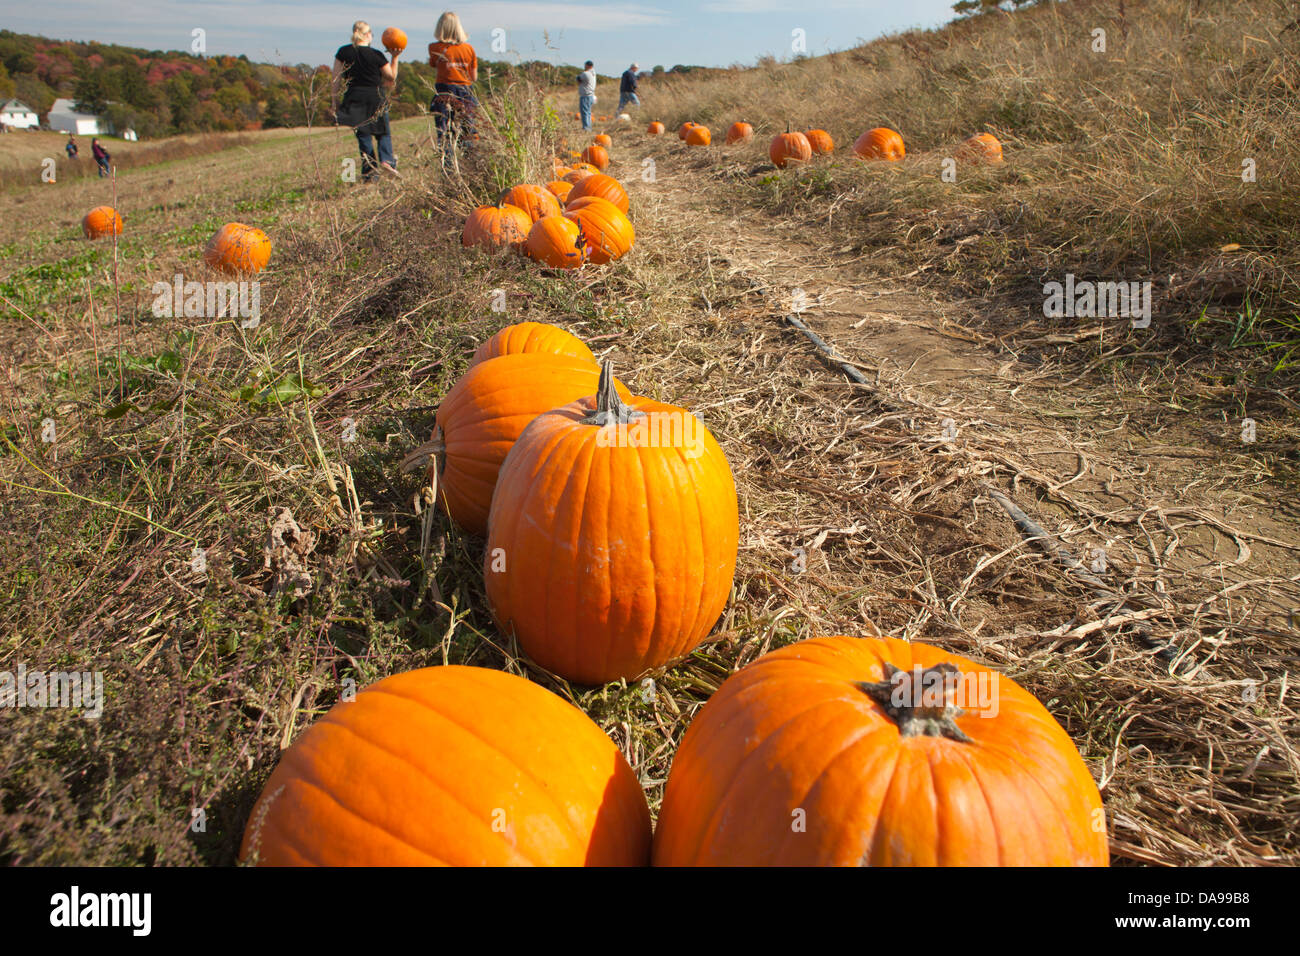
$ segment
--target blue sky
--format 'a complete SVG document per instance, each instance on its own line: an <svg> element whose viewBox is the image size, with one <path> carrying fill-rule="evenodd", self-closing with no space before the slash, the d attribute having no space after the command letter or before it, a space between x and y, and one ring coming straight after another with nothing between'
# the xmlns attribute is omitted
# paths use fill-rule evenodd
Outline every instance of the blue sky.
<svg viewBox="0 0 1300 956"><path fill-rule="evenodd" d="M590 57L602 73L617 74L635 59L643 70L662 63L667 69L678 63L717 66L752 64L760 55L792 56L793 31L802 30L807 53L816 55L912 27L930 27L952 20L951 0L652 0L646 3L586 0L488 0L454 5L481 57L491 59L543 59L559 63L579 63ZM411 53L423 53L442 7L391 0L375 3L334 0L221 0L63 0L29 5L7 0L0 24L13 31L74 40L96 40L152 49L189 50L194 28L205 30L208 54L244 54L256 61L279 63L328 63L334 50L347 39L353 19L369 20L376 35L389 25L401 26L410 35ZM504 30L507 54L492 51L493 29Z"/></svg>

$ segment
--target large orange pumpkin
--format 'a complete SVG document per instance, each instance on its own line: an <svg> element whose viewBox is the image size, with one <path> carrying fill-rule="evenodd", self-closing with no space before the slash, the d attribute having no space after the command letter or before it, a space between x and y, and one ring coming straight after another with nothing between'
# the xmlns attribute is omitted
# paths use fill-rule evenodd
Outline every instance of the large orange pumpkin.
<svg viewBox="0 0 1300 956"><path fill-rule="evenodd" d="M381 42L385 49L391 53L401 53L406 49L408 41L407 36L401 29L394 27L389 27L383 31L381 38Z"/></svg>
<svg viewBox="0 0 1300 956"><path fill-rule="evenodd" d="M491 669L450 665L399 673L363 690L352 701L339 703L300 736L281 758L250 815L240 857L265 866L380 866L477 865L634 866L648 863L651 835L649 811L638 778L613 742L581 710L527 679Z"/></svg>
<svg viewBox="0 0 1300 956"><path fill-rule="evenodd" d="M582 154L583 161L592 165L601 171L607 169L610 161L608 153L604 147L599 145L593 144L585 148Z"/></svg>
<svg viewBox="0 0 1300 956"><path fill-rule="evenodd" d="M611 202L625 215L630 207L629 197L619 181L607 175L598 173L583 179L576 184L568 196L567 203L571 204L579 199L590 196L596 196Z"/></svg>
<svg viewBox="0 0 1300 956"><path fill-rule="evenodd" d="M545 187L533 184L520 184L506 191L499 199L499 204L513 205L525 211L533 223L547 215L559 215L562 210L556 197Z"/></svg>
<svg viewBox="0 0 1300 956"><path fill-rule="evenodd" d="M594 136L593 141L594 143L607 149L612 146L612 138L607 134L601 133Z"/></svg>
<svg viewBox="0 0 1300 956"><path fill-rule="evenodd" d="M569 355L530 352L504 355L474 364L448 392L436 415L435 445L438 498L454 521L471 533L482 535L487 531L489 512L499 469L517 438L537 416L597 391L600 370L594 363ZM620 393L631 396L620 384Z"/></svg>
<svg viewBox="0 0 1300 956"><path fill-rule="evenodd" d="M580 226L585 239L587 260L596 264L605 264L626 254L634 243L635 238L634 229L627 216L612 203L598 196L586 196L575 200L566 207L565 216L575 220Z"/></svg>
<svg viewBox="0 0 1300 956"><path fill-rule="evenodd" d="M779 168L784 168L789 164L806 162L811 158L812 150L810 143L803 133L787 131L774 137L770 144L769 151L769 156L772 162Z"/></svg>
<svg viewBox="0 0 1300 956"><path fill-rule="evenodd" d="M1006 677L967 659L921 643L837 636L809 639L768 654L731 676L697 714L674 758L658 820L653 857L659 865L869 865L874 866L1107 865L1107 837L1098 789L1070 738L1035 698Z"/></svg>
<svg viewBox="0 0 1300 956"><path fill-rule="evenodd" d="M1003 161L1002 147L1000 141L990 133L979 133L967 139L958 153L958 158L966 162L977 163L999 163Z"/></svg>
<svg viewBox="0 0 1300 956"><path fill-rule="evenodd" d="M580 267L585 260L585 241L578 223L561 215L545 215L532 225L523 248L529 257L551 267L569 269Z"/></svg>
<svg viewBox="0 0 1300 956"><path fill-rule="evenodd" d="M123 220L121 216L112 206L96 206L83 217L82 226L85 237L93 240L109 236L121 234L123 230Z"/></svg>
<svg viewBox="0 0 1300 956"><path fill-rule="evenodd" d="M834 143L832 138L827 131L819 129L808 130L804 135L807 139L814 154L831 154L834 150Z"/></svg>
<svg viewBox="0 0 1300 956"><path fill-rule="evenodd" d="M473 211L467 218L462 235L462 245L467 246L482 246L492 248L508 246L518 249L525 241L532 222L528 213L516 206L507 203L496 206L483 206Z"/></svg>
<svg viewBox="0 0 1300 956"><path fill-rule="evenodd" d="M493 615L504 633L514 632L523 651L543 667L571 681L588 685L635 676L686 655L707 636L726 604L735 570L738 536L736 489L728 462L710 433L688 411L645 398L618 399L608 363L604 365L598 394L539 415L519 437L501 469L492 505L485 562L486 592Z"/></svg>
<svg viewBox="0 0 1300 956"><path fill-rule="evenodd" d="M711 131L705 126L697 124L691 127L687 132L685 139L686 145L706 146L711 144Z"/></svg>
<svg viewBox="0 0 1300 956"><path fill-rule="evenodd" d="M746 122L737 121L730 126L726 138L726 143L730 145L751 140L754 134L752 125Z"/></svg>
<svg viewBox="0 0 1300 956"><path fill-rule="evenodd" d="M899 133L889 128L880 127L869 130L861 135L854 144L854 151L861 159L876 159L890 161L897 161L903 159L905 155L904 143Z"/></svg>
<svg viewBox="0 0 1300 956"><path fill-rule="evenodd" d="M240 223L227 223L210 240L204 252L204 261L217 271L232 275L249 275L258 273L267 265L273 247L269 238L262 230Z"/></svg>
<svg viewBox="0 0 1300 956"><path fill-rule="evenodd" d="M545 323L527 321L508 326L498 331L475 351L470 363L471 368L479 363L501 355L535 353L567 355L594 363L596 358L589 347L575 335L557 326Z"/></svg>
<svg viewBox="0 0 1300 956"><path fill-rule="evenodd" d="M665 127L663 123L658 121L654 121L649 124L647 131L649 135L659 135L665 133Z"/></svg>

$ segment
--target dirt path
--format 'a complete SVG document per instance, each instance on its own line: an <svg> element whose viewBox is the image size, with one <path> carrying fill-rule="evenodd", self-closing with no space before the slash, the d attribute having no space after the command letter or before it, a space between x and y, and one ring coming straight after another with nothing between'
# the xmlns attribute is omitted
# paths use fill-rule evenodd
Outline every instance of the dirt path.
<svg viewBox="0 0 1300 956"><path fill-rule="evenodd" d="M814 230L796 229L744 204L712 174L716 160L667 142L656 149L656 182L631 182L642 250L681 291L682 306L642 348L690 358L698 365L684 385L733 461L747 518L742 571L744 597L779 620L806 619L809 632L884 630L932 642L1002 667L1045 702L1078 743L1104 790L1115 860L1165 864L1294 862L1300 813L1300 758L1287 670L1300 655L1300 550L1300 516L1243 441L1240 421L1215 420L1152 399L1139 383L1126 389L1096 373L1065 373L1045 359L1066 336L1107 334L1075 327L1014 348L971 329L979 303L937 301L905 279L871 275L845 251L820 247ZM1073 570L1027 543L997 498L1017 504L1082 563ZM802 303L801 318L868 378L869 386L854 386L780 317Z"/></svg>

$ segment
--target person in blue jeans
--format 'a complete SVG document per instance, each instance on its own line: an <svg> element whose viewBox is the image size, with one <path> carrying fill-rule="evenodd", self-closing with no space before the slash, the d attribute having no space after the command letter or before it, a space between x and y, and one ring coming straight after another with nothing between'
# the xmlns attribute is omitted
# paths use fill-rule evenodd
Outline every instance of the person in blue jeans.
<svg viewBox="0 0 1300 956"><path fill-rule="evenodd" d="M429 63L435 70L435 96L429 108L434 113L437 136L445 158L451 145L468 146L476 138L475 117L478 104L472 88L478 77L478 65L475 51L457 15L449 11L442 14L435 27L436 42L429 44Z"/></svg>
<svg viewBox="0 0 1300 956"><path fill-rule="evenodd" d="M587 60L584 65L584 69L577 77L579 96L579 111L583 130L590 130L592 126L592 111L595 101L596 74L593 61Z"/></svg>
<svg viewBox="0 0 1300 956"><path fill-rule="evenodd" d="M620 85L620 98L617 112L622 112L628 103L640 107L640 102L637 94L638 82L638 64L632 63L629 69L622 74Z"/></svg>
<svg viewBox="0 0 1300 956"><path fill-rule="evenodd" d="M393 151L386 98L381 92L381 87L395 84L398 71L398 52L391 53L391 61L385 59L384 54L370 46L372 35L370 26L364 21L358 21L353 25L352 42L343 46L335 54L331 90L337 123L354 129L362 159L363 180L369 182L377 178L381 170L396 175L396 161ZM340 103L339 87L347 85Z"/></svg>

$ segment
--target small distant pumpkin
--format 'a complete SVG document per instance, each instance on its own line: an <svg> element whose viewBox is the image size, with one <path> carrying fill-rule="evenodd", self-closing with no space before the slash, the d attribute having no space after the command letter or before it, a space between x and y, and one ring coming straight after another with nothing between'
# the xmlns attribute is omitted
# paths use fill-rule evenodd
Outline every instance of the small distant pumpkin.
<svg viewBox="0 0 1300 956"><path fill-rule="evenodd" d="M634 229L627 216L612 203L598 196L585 196L574 201L566 209L564 215L576 221L580 226L585 239L587 260L595 264L605 264L626 254L632 246L635 238Z"/></svg>
<svg viewBox="0 0 1300 956"><path fill-rule="evenodd" d="M582 154L582 159L602 171L608 167L610 161L608 153L604 147L596 144L592 144L585 149Z"/></svg>
<svg viewBox="0 0 1300 956"><path fill-rule="evenodd" d="M900 134L890 128L880 127L869 130L861 135L854 144L854 151L858 157L867 160L899 161L905 157L905 149L904 142Z"/></svg>
<svg viewBox="0 0 1300 956"><path fill-rule="evenodd" d="M585 260L585 243L580 224L557 213L543 216L534 222L523 247L529 257L551 267L567 269L579 268Z"/></svg>
<svg viewBox="0 0 1300 956"><path fill-rule="evenodd" d="M966 162L977 163L1003 163L1002 145L996 137L989 133L981 133L968 138L964 143L958 154L958 158Z"/></svg>
<svg viewBox="0 0 1300 956"><path fill-rule="evenodd" d="M602 133L595 136L593 140L594 143L607 149L612 146L612 138L607 134Z"/></svg>
<svg viewBox="0 0 1300 956"><path fill-rule="evenodd" d="M544 187L533 184L520 184L502 194L499 203L513 205L525 211L533 222L547 215L559 215L561 211L560 204L554 195Z"/></svg>
<svg viewBox="0 0 1300 956"><path fill-rule="evenodd" d="M580 180L568 195L567 204L571 204L577 200L589 196L598 196L614 204L622 213L627 214L630 207L629 197L619 181L615 178L602 173L597 173Z"/></svg>
<svg viewBox="0 0 1300 956"><path fill-rule="evenodd" d="M251 275L260 272L269 263L272 247L270 239L262 230L240 223L227 223L210 240L204 252L204 261L211 267L223 273L235 275Z"/></svg>
<svg viewBox="0 0 1300 956"><path fill-rule="evenodd" d="M502 355L539 353L570 356L595 363L595 357L591 350L581 339L564 329L552 324L527 321L510 325L500 330L479 346L472 357L468 367L472 368L482 362Z"/></svg>
<svg viewBox="0 0 1300 956"><path fill-rule="evenodd" d="M532 221L527 212L514 205L501 204L496 206L483 206L473 211L466 220L462 235L462 246L505 247L520 248L527 237Z"/></svg>
<svg viewBox="0 0 1300 956"><path fill-rule="evenodd" d="M704 146L710 145L711 139L711 134L709 129L702 125L697 124L687 131L685 141L687 145Z"/></svg>
<svg viewBox="0 0 1300 956"><path fill-rule="evenodd" d="M665 127L663 123L659 121L654 121L649 124L647 131L649 135L659 135L665 133Z"/></svg>
<svg viewBox="0 0 1300 956"><path fill-rule="evenodd" d="M686 136L690 129L697 125L699 125L692 121L685 121L679 129L678 134L680 140L685 141Z"/></svg>
<svg viewBox="0 0 1300 956"><path fill-rule="evenodd" d="M122 233L124 224L121 216L113 207L105 205L93 208L84 217L82 223L83 233L85 237L93 240Z"/></svg>
<svg viewBox="0 0 1300 956"><path fill-rule="evenodd" d="M804 135L807 139L814 154L831 154L834 150L834 143L832 137L827 131L820 129L815 129L807 131Z"/></svg>
<svg viewBox="0 0 1300 956"><path fill-rule="evenodd" d="M806 162L811 158L812 148L807 138L803 133L787 131L774 137L769 148L769 156L772 162L779 168L783 168L792 163L796 164Z"/></svg>
<svg viewBox="0 0 1300 956"><path fill-rule="evenodd" d="M573 168L561 178L571 184L576 185L586 178L594 174L592 170L587 167L587 164L583 164Z"/></svg>
<svg viewBox="0 0 1300 956"><path fill-rule="evenodd" d="M382 32L381 39L382 46L391 53L401 53L406 49L408 41L407 36L401 29L394 27L389 27Z"/></svg>
<svg viewBox="0 0 1300 956"><path fill-rule="evenodd" d="M730 126L726 138L726 145L733 145L737 143L750 141L753 138L754 132L752 125L746 122L737 121Z"/></svg>

